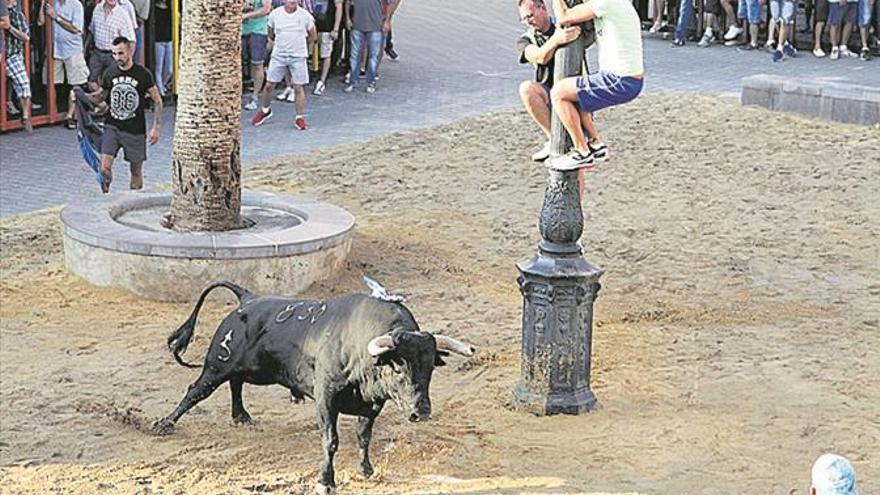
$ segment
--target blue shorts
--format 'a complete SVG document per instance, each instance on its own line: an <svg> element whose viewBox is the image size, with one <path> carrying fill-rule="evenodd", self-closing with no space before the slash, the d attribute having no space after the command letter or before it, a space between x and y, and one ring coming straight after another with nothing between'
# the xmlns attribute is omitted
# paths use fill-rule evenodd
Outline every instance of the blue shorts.
<svg viewBox="0 0 880 495"><path fill-rule="evenodd" d="M580 104L581 112L594 112L612 106L624 104L634 99L643 89L644 80L631 77L621 77L609 72L601 71L577 78L576 83L578 90L578 97Z"/></svg>
<svg viewBox="0 0 880 495"><path fill-rule="evenodd" d="M859 0L858 5L859 5L858 20L858 24L859 28L866 28L870 26L872 18L872 7L868 0Z"/></svg>
<svg viewBox="0 0 880 495"><path fill-rule="evenodd" d="M858 8L858 3L848 2L845 6L841 6L838 2L829 3L830 8L829 13L828 24L838 26L844 23L849 24L855 24L857 20Z"/></svg>
<svg viewBox="0 0 880 495"><path fill-rule="evenodd" d="M267 51L267 43L268 39L267 35L253 33L246 35L242 35L242 48L243 56L250 59L250 64L255 65L261 65L266 61Z"/></svg>

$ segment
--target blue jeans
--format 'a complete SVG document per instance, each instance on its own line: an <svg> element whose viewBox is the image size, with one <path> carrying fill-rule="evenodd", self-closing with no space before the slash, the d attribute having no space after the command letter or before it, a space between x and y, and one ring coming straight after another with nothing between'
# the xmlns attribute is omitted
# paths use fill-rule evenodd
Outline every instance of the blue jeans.
<svg viewBox="0 0 880 495"><path fill-rule="evenodd" d="M143 36L143 28L138 27L135 29L136 41L136 45L134 58L134 62L140 65L143 65L141 61L141 56L143 52L143 47L144 43Z"/></svg>
<svg viewBox="0 0 880 495"><path fill-rule="evenodd" d="M859 0L858 7L859 10L858 15L858 28L866 28L870 26L872 18L872 6L868 0Z"/></svg>
<svg viewBox="0 0 880 495"><path fill-rule="evenodd" d="M681 0L679 12L679 17L676 25L675 34L675 39L678 40L684 41L687 29L690 22L694 16L694 7L693 0Z"/></svg>
<svg viewBox="0 0 880 495"><path fill-rule="evenodd" d="M350 72L350 85L357 85L360 80L360 69L362 53L365 39L368 53L366 80L368 84L375 84L376 75L378 71L380 53L384 45L384 33L381 31L374 31L366 32L355 30L351 30Z"/></svg>
<svg viewBox="0 0 880 495"><path fill-rule="evenodd" d="M169 80L173 72L173 59L172 42L155 42L155 82L159 92L163 96L167 94L167 89L164 82Z"/></svg>
<svg viewBox="0 0 880 495"><path fill-rule="evenodd" d="M758 0L739 0L737 16L738 18L747 20L750 24L755 25L761 24L762 12L761 6Z"/></svg>

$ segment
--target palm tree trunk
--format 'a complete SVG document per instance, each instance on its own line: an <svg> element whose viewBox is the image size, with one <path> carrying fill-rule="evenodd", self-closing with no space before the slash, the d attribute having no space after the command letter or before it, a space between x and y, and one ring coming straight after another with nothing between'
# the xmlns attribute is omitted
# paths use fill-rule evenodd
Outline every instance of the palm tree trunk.
<svg viewBox="0 0 880 495"><path fill-rule="evenodd" d="M177 116L173 147L173 195L171 207L175 230L188 231L223 231L241 227L240 98L241 93L240 52L241 0L186 0L183 13L182 46L179 68Z"/></svg>

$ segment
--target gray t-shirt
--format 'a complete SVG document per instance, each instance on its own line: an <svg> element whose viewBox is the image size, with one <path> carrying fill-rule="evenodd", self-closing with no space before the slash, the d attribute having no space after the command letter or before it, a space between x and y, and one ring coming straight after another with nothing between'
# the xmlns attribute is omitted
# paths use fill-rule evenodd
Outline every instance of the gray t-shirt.
<svg viewBox="0 0 880 495"><path fill-rule="evenodd" d="M381 31L385 16L385 0L352 0L353 14L352 26L354 30L365 32Z"/></svg>

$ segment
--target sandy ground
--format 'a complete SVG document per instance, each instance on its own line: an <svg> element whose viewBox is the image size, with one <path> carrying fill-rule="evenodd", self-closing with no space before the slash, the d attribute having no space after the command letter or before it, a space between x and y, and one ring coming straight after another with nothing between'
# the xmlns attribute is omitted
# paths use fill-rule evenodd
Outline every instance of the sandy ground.
<svg viewBox="0 0 880 495"><path fill-rule="evenodd" d="M365 481L355 478L357 452L351 420L343 420L337 467L341 493L592 493L772 494L807 493L810 463L822 452L835 451L852 458L864 494L880 493L880 276L880 131L771 113L715 98L642 97L635 104L601 113L600 122L614 159L588 176L583 244L588 259L606 269L596 309L593 386L602 408L584 416L539 418L512 410L508 404L518 374L521 306L514 263L534 253L546 171L525 159L542 139L523 112L492 114L446 126L272 162L245 171L245 187L315 196L344 206L359 218L352 254L345 272L307 292L315 298L362 290L360 274L369 273L390 288L410 294L410 307L423 326L465 339L481 348L475 359L452 358L433 381L434 419L414 427L392 406L377 421L373 447L377 478ZM245 401L258 426L232 427L229 394L224 387L183 418L174 436L157 438L145 433L151 422L171 411L197 373L176 366L164 347L165 336L187 316L192 305L146 302L119 291L91 287L65 272L56 210L2 220L0 382L0 492L7 494L193 494L306 493L316 480L321 454L311 402L294 406L280 387L245 387ZM232 306L220 298L209 301L187 357L199 361L218 321Z"/></svg>

